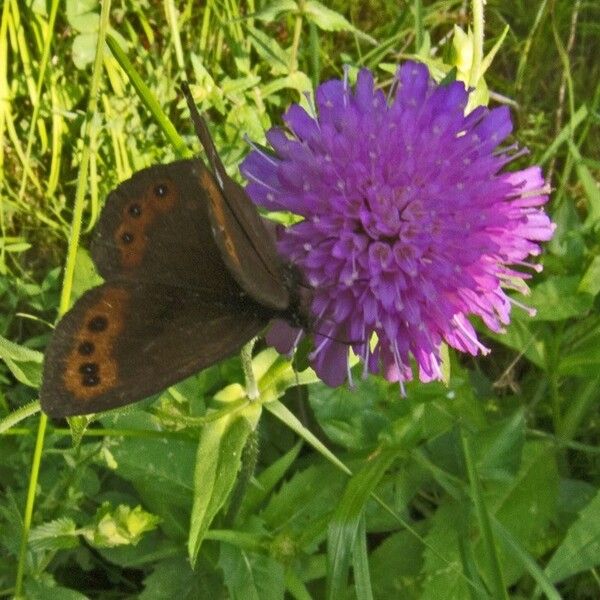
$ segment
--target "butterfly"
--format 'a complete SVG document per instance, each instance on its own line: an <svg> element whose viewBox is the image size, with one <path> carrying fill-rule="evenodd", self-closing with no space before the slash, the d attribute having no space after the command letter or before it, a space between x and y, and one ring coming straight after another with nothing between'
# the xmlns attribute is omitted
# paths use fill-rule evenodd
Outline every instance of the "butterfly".
<svg viewBox="0 0 600 600"><path fill-rule="evenodd" d="M211 170L199 159L181 160L140 170L110 193L97 224L91 246L92 259L104 283L86 292L59 322L46 349L40 398L43 411L54 418L108 410L143 399L233 354L264 329L271 319L280 317L299 327L307 322L306 300L301 298L298 272L280 258L270 231L241 186L227 175L205 122L193 103L188 87L183 87L196 131L208 158Z"/></svg>

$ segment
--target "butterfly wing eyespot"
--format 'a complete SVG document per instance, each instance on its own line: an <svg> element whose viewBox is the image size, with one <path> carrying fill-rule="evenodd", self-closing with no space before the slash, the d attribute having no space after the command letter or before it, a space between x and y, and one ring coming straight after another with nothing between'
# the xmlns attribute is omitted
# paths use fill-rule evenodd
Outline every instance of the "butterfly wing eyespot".
<svg viewBox="0 0 600 600"><path fill-rule="evenodd" d="M104 289L96 302L85 311L82 320L82 325L75 333L70 350L66 356L62 378L64 387L84 403L95 396L114 387L118 379L118 366L114 356L114 344L124 327L126 317L129 294L123 287L109 286Z"/></svg>
<svg viewBox="0 0 600 600"><path fill-rule="evenodd" d="M128 214L132 217L134 218L138 218L141 216L142 212L141 206L136 202L132 202L132 203L128 205L127 210Z"/></svg>
<svg viewBox="0 0 600 600"><path fill-rule="evenodd" d="M139 267L143 261L148 241L149 231L164 214L173 210L178 198L178 192L176 184L169 178L164 177L160 181L149 184L142 197L141 202L137 199L132 200L124 205L121 212L121 221L114 233L114 243L119 250L121 266L126 270L130 270Z"/></svg>
<svg viewBox="0 0 600 600"><path fill-rule="evenodd" d="M124 283L106 283L85 293L59 323L46 350L43 381L40 396L43 410L52 416L92 413L97 407L97 399L111 393L118 388L121 374L116 349L125 330L130 310L131 291Z"/></svg>

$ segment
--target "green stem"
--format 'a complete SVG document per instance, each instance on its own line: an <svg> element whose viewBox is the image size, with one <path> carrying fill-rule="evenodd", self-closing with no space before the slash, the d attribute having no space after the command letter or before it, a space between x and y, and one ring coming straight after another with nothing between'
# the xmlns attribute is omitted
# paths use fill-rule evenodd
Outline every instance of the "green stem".
<svg viewBox="0 0 600 600"><path fill-rule="evenodd" d="M38 78L36 88L36 101L33 107L32 115L25 154L25 161L29 163L36 125L40 108L42 104L41 97L42 87L50 54L51 43L53 35L59 0L53 0L51 7L47 28L47 35L44 41L43 54L40 62ZM23 201L28 175L28 169L24 169L21 182L18 199L19 204Z"/></svg>
<svg viewBox="0 0 600 600"><path fill-rule="evenodd" d="M298 13L295 18L293 39L290 54L290 63L289 67L290 73L296 72L298 68L297 58L302 30L302 14L304 1L300 0Z"/></svg>
<svg viewBox="0 0 600 600"><path fill-rule="evenodd" d="M470 438L466 432L461 430L461 434L464 457L467 468L471 490L471 496L475 506L480 529L489 563L493 589L493 597L499 600L508 600L506 589L500 561L492 530L490 517L483 496L483 492L475 464L471 448Z"/></svg>
<svg viewBox="0 0 600 600"><path fill-rule="evenodd" d="M24 597L22 592L23 588L23 583L27 554L29 532L31 527L33 511L43 448L46 428L47 424L47 416L42 414L39 423L31 470L23 523L23 528L17 568L14 599L19 600Z"/></svg>
<svg viewBox="0 0 600 600"><path fill-rule="evenodd" d="M484 25L484 0L472 0L473 34L473 56L470 76L469 81L470 86L475 87L479 81L482 62L483 62Z"/></svg>
<svg viewBox="0 0 600 600"><path fill-rule="evenodd" d="M415 31L415 52L418 53L422 46L424 37L423 18L423 9L422 0L414 0L414 9Z"/></svg>
<svg viewBox="0 0 600 600"><path fill-rule="evenodd" d="M243 370L244 371L246 386L246 394L249 400L255 400L260 396L252 365L252 351L257 338L254 338L243 347L240 352L240 356Z"/></svg>
<svg viewBox="0 0 600 600"><path fill-rule="evenodd" d="M59 305L59 316L65 313L69 308L73 283L76 256L80 235L89 160L89 148L87 144L89 137L89 129L93 123L97 104L96 99L100 85L104 42L108 25L110 10L110 0L103 0L96 53L90 88L90 94L84 128L84 143L77 184L65 270ZM21 597L22 593L29 534L32 518L47 422L46 414L41 414L29 482L28 492L23 523L23 527L15 587L15 598Z"/></svg>
<svg viewBox="0 0 600 600"><path fill-rule="evenodd" d="M148 87L137 72L125 53L114 38L108 34L106 41L113 55L126 74L130 82L134 87L138 95L147 108L151 113L159 126L175 150L178 157L190 157L191 153L184 141L179 135L173 124L164 113L160 105Z"/></svg>
<svg viewBox="0 0 600 600"><path fill-rule="evenodd" d="M249 484L255 472L259 454L259 437L255 429L249 435L243 450L241 470L237 480L235 488L231 496L231 501L224 522L227 527L233 527L235 520L241 506Z"/></svg>
<svg viewBox="0 0 600 600"><path fill-rule="evenodd" d="M39 412L40 410L40 405L39 401L33 401L8 414L4 419L0 420L0 435L5 433L23 420Z"/></svg>

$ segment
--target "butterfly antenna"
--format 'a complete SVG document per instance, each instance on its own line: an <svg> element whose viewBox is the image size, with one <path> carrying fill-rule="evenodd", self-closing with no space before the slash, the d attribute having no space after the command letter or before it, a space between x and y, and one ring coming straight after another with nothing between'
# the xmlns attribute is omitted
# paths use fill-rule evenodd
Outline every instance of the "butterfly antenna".
<svg viewBox="0 0 600 600"><path fill-rule="evenodd" d="M223 178L226 176L226 172L218 154L205 119L198 111L189 87L187 81L181 82L181 88L187 103L195 130L197 136L208 157L209 162L222 187Z"/></svg>
<svg viewBox="0 0 600 600"><path fill-rule="evenodd" d="M366 340L343 340L327 334L322 332L315 331L313 334L316 337L322 337L343 345L351 346L358 345L366 343Z"/></svg>

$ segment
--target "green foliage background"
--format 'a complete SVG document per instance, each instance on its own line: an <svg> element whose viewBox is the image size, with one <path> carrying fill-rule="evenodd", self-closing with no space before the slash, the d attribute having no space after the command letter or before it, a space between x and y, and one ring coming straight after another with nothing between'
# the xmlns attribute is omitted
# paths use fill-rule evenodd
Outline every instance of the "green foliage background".
<svg viewBox="0 0 600 600"><path fill-rule="evenodd" d="M487 0L484 47L490 51L508 26L508 33L485 77L492 101L511 105L518 140L532 151L520 164L540 163L554 188L549 209L559 228L541 260L546 270L535 278L527 303L538 310L535 319L516 309L507 335L484 337L494 352L487 358L450 357L450 383L408 384L406 398L381 378L369 377L352 389L329 389L268 351L258 353L253 362L262 396L253 406L244 399L239 358L223 362L135 407L70 423L40 421L36 401L43 350L58 312L95 281L85 248L107 192L137 169L198 149L178 84L187 76L200 109L208 112L216 142L232 174L248 149L242 134L260 142L287 106L326 78L341 76L342 65L371 67L382 86L390 82L389 67L417 53L453 63L452 30L471 24L470 3L456 0L332 2L326 6L312 0L174 2L105 1L102 20L98 0L3 0L0 17L0 418L0 595L42 599L115 598L420 598L600 598L599 416L600 384L600 191L599 187L600 7L595 0ZM96 46L106 33L110 46L95 64ZM131 66L114 59L119 47ZM145 85L133 87L133 71ZM61 288L68 247L66 285Z"/></svg>

